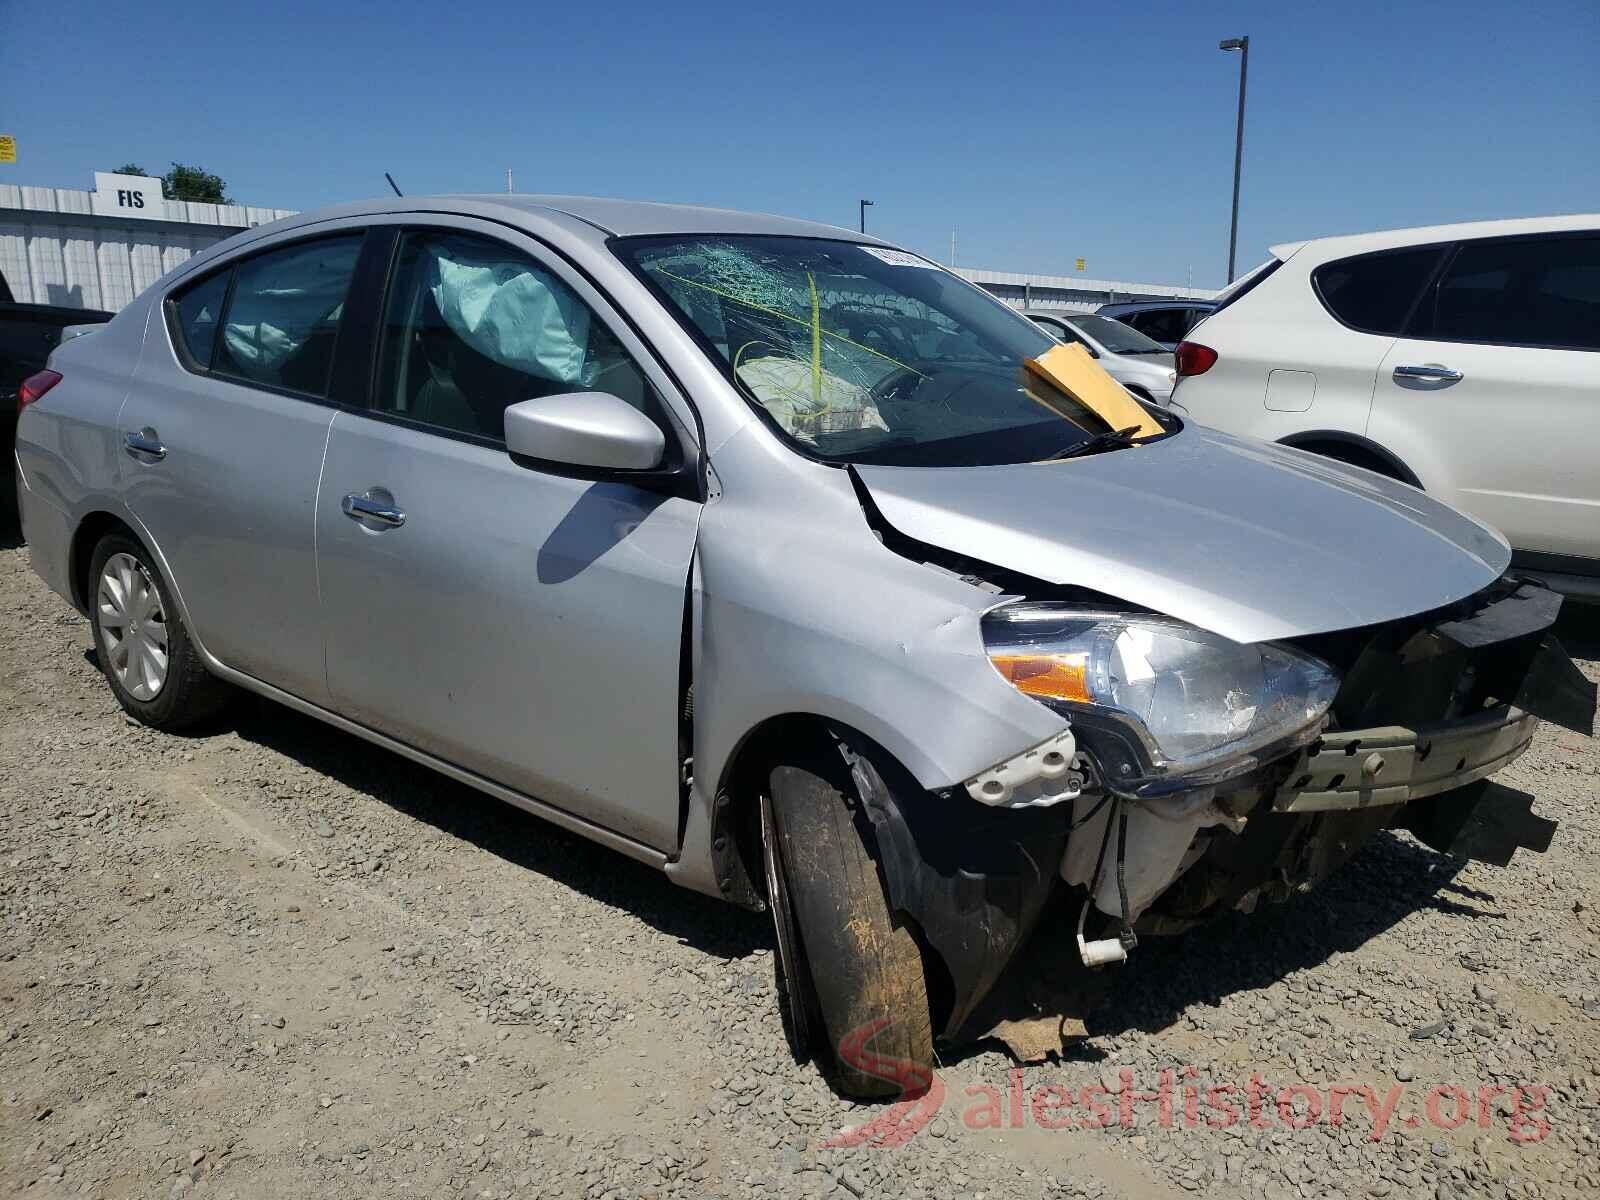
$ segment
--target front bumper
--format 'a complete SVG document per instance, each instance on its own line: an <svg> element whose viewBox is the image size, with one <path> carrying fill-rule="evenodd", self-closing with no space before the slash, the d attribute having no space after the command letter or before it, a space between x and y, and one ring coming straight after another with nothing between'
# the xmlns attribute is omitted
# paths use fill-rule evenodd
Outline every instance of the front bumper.
<svg viewBox="0 0 1600 1200"><path fill-rule="evenodd" d="M1249 910L1259 899L1280 900L1309 889L1353 855L1369 836L1384 828L1405 828L1439 851L1505 865L1518 850L1545 851L1556 824L1532 813L1532 797L1490 779L1529 747L1540 719L1592 735L1597 695L1550 632L1560 609L1561 597L1543 587L1509 578L1446 611L1395 623L1310 647L1340 660L1346 674L1327 730L1313 743L1217 798L1218 808L1243 820L1243 830L1206 829L1164 892L1135 920L1143 932L1175 932L1234 908Z"/></svg>
<svg viewBox="0 0 1600 1200"><path fill-rule="evenodd" d="M1318 812L1400 805L1460 788L1495 773L1525 752L1531 743L1538 718L1513 706L1503 705L1471 717L1414 728L1391 726L1327 733L1301 753L1289 771L1288 782L1273 793L1271 807L1273 812Z"/></svg>

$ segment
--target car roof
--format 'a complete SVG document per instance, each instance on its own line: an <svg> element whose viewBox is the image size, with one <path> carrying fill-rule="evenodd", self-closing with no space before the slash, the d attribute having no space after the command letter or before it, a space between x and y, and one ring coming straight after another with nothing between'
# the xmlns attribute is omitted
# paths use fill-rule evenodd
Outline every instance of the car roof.
<svg viewBox="0 0 1600 1200"><path fill-rule="evenodd" d="M789 235L878 242L853 230L801 219L698 205L562 195L499 196L487 195L473 198L486 202L504 201L525 209L552 209L577 218L617 236L712 233Z"/></svg>
<svg viewBox="0 0 1600 1200"><path fill-rule="evenodd" d="M1174 298L1161 300L1118 302L1101 305L1095 312L1101 315L1111 315L1119 313L1130 313L1158 309L1201 307L1211 308L1216 306L1216 301L1200 298Z"/></svg>
<svg viewBox="0 0 1600 1200"><path fill-rule="evenodd" d="M592 230L596 241L613 236L692 234L724 234L802 236L887 245L879 239L844 228L796 218L696 205L637 201L598 197L488 193L397 197L345 204L302 213L272 224L274 230L327 220L396 213L461 211L465 205L474 216L492 210L501 218L520 225L519 217L548 218L560 215L576 219Z"/></svg>
<svg viewBox="0 0 1600 1200"><path fill-rule="evenodd" d="M1600 214L1571 214L1556 216L1477 221L1338 235L1277 244L1269 248L1274 257L1282 261L1308 247L1316 257L1330 259L1367 251L1477 238L1600 229Z"/></svg>
<svg viewBox="0 0 1600 1200"><path fill-rule="evenodd" d="M1098 317L1102 319L1110 319L1106 315L1097 312L1078 310L1039 308L1029 308L1022 314L1029 317L1041 316L1054 318L1060 320L1069 320Z"/></svg>

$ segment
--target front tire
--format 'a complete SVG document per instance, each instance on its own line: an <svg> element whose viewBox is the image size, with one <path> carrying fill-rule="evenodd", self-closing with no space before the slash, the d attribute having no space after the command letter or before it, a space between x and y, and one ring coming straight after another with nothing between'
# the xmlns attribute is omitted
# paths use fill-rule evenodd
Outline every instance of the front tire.
<svg viewBox="0 0 1600 1200"><path fill-rule="evenodd" d="M183 729L216 714L228 700L231 689L208 673L172 599L171 591L149 553L139 542L123 534L109 534L98 543L92 555L86 591L98 663L121 707L144 725L169 732Z"/></svg>
<svg viewBox="0 0 1600 1200"><path fill-rule="evenodd" d="M790 981L791 1005L813 1001L824 1032L838 1090L854 1097L875 1099L918 1093L926 1088L933 1068L931 1013L923 953L910 927L890 911L877 860L872 827L838 748L830 747L775 768L770 774L772 826L789 904L773 904L777 921L792 913L794 939L801 949L790 957L804 964L810 979Z"/></svg>

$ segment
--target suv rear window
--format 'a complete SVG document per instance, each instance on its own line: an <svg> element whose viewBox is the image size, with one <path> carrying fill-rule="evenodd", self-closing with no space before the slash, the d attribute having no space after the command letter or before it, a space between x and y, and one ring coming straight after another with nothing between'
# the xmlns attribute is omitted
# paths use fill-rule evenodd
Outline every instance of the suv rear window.
<svg viewBox="0 0 1600 1200"><path fill-rule="evenodd" d="M1315 269L1312 274L1313 287L1325 307L1339 322L1359 331L1394 336L1401 334L1418 296L1432 274L1446 246L1434 246L1415 249L1380 252L1329 262Z"/></svg>
<svg viewBox="0 0 1600 1200"><path fill-rule="evenodd" d="M1190 318L1190 310L1182 307L1146 309L1118 318L1149 338L1161 343L1174 343L1181 340L1193 323Z"/></svg>

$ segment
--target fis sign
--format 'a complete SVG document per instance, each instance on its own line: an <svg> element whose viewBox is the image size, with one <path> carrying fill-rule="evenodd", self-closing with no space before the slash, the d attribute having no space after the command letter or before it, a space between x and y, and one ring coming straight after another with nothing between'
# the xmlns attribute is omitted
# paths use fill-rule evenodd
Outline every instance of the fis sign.
<svg viewBox="0 0 1600 1200"><path fill-rule="evenodd" d="M167 215L160 180L155 178L100 172L95 172L95 189L91 196L92 212L97 215L153 219L165 219Z"/></svg>

